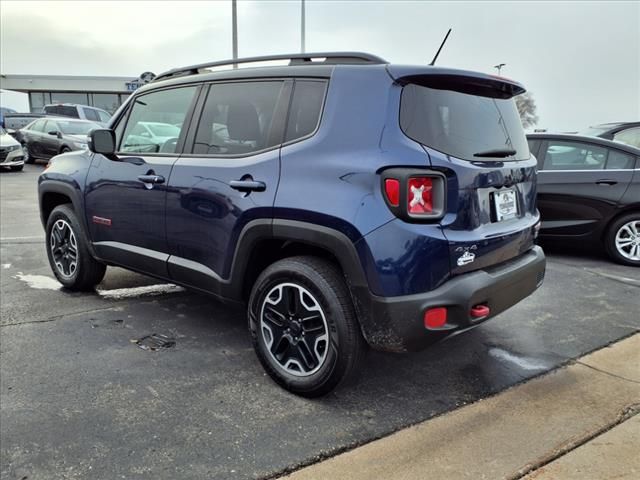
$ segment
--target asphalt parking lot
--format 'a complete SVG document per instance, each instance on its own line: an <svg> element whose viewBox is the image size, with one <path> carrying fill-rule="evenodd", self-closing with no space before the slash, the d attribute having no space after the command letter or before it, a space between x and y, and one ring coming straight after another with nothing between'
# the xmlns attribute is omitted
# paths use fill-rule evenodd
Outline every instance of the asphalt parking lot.
<svg viewBox="0 0 640 480"><path fill-rule="evenodd" d="M96 293L84 294L63 292L53 279L47 263L36 198L36 178L43 165L28 165L22 173L0 172L0 273L1 277L0 380L0 477L8 479L94 478L240 478L267 478L353 447L491 395L564 364L575 358L640 330L640 269L612 264L598 252L549 249L546 284L530 298L479 328L415 354L397 355L370 352L364 373L358 382L317 401L298 398L279 388L266 376L252 350L243 311L223 306L205 296L166 286L154 287L158 281L112 267ZM176 338L175 347L158 351L143 350L131 341L155 333Z"/></svg>

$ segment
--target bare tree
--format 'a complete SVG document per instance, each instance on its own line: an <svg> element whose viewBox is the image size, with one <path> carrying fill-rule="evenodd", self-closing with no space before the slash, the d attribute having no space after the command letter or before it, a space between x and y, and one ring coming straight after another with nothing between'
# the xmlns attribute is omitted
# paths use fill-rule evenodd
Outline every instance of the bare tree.
<svg viewBox="0 0 640 480"><path fill-rule="evenodd" d="M516 105L524 128L530 128L537 124L539 118L536 113L536 105L531 92L526 92L515 97Z"/></svg>

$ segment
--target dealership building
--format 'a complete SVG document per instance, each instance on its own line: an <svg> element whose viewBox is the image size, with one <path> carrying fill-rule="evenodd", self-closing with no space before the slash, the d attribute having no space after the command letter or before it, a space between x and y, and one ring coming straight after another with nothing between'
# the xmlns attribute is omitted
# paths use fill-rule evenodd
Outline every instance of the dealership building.
<svg viewBox="0 0 640 480"><path fill-rule="evenodd" d="M35 113L41 113L44 105L59 103L73 103L94 106L112 113L119 107L132 92L153 78L153 74L146 72L137 78L125 77L40 75L6 74L0 74L0 88L27 93L29 97L30 112Z"/></svg>

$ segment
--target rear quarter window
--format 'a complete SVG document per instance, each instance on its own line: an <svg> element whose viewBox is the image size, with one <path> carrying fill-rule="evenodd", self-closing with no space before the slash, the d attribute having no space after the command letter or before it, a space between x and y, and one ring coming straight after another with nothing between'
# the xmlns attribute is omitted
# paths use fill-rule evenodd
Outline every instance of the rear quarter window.
<svg viewBox="0 0 640 480"><path fill-rule="evenodd" d="M458 158L475 161L496 161L525 160L531 158L527 142L514 100L487 97L411 84L403 88L400 111L400 125L406 135L419 143ZM504 149L515 150L515 155L504 157L476 157L478 153Z"/></svg>
<svg viewBox="0 0 640 480"><path fill-rule="evenodd" d="M318 81L296 80L288 118L285 142L293 141L307 136L313 133L316 129L320 120L324 99L326 87L326 82L322 81Z"/></svg>

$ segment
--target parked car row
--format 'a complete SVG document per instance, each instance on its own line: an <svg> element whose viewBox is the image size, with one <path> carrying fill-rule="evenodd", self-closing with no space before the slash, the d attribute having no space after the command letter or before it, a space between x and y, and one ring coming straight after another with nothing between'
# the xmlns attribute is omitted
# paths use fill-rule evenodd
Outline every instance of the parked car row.
<svg viewBox="0 0 640 480"><path fill-rule="evenodd" d="M93 122L68 118L45 117L37 120L20 130L19 139L24 151L25 163L32 163L37 159L49 159L56 155L74 150L87 149L87 136L90 131L97 128L101 128L101 125Z"/></svg>
<svg viewBox="0 0 640 480"><path fill-rule="evenodd" d="M545 134L528 134L529 149L538 159L538 206L542 220L540 236L548 239L568 241L578 244L593 244L602 245L613 260L627 265L640 266L640 149L626 144L597 137L562 134Z"/></svg>

